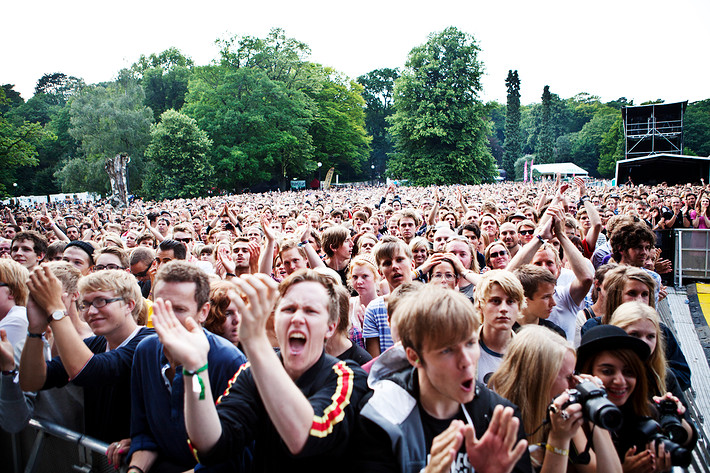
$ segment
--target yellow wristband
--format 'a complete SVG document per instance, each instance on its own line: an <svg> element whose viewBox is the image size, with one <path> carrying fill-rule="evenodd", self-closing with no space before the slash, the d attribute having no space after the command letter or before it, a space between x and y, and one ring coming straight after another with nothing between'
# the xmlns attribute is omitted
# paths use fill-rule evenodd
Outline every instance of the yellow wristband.
<svg viewBox="0 0 710 473"><path fill-rule="evenodd" d="M567 449L561 449L553 446L547 443L545 447L547 451L554 453L561 456L568 456L569 454L569 450Z"/></svg>

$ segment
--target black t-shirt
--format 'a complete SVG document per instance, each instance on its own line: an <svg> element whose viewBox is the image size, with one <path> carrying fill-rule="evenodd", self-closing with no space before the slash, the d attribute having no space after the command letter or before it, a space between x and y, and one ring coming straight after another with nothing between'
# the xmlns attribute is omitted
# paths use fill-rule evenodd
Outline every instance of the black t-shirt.
<svg viewBox="0 0 710 473"><path fill-rule="evenodd" d="M426 446L427 455L426 464L428 465L431 460L431 448L434 438L450 427L452 421L456 420L460 420L467 424L468 422L460 408L454 417L447 419L438 419L430 416L419 403L418 407L420 413ZM473 472L473 468L469 461L465 447L465 442L463 442L452 465L451 472L456 473L460 473Z"/></svg>
<svg viewBox="0 0 710 473"><path fill-rule="evenodd" d="M349 349L337 356L338 359L343 360L351 360L356 362L361 366L366 363L370 361L372 357L367 351L363 349L357 344L353 343Z"/></svg>

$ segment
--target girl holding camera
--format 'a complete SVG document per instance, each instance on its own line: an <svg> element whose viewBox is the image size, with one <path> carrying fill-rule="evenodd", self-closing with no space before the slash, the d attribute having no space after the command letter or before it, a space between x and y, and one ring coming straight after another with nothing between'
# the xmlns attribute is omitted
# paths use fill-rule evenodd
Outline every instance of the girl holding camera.
<svg viewBox="0 0 710 473"><path fill-rule="evenodd" d="M574 376L575 353L568 341L544 326L529 325L521 329L511 343L502 364L490 379L489 386L502 396L519 406L525 430L528 434L531 460L536 471L547 472L573 471L578 472L622 472L621 465L608 430L587 424L588 429L581 428L585 423L581 403L570 403L569 389L586 380L600 388L601 382L591 376ZM587 432L591 433L590 437L593 441L593 450L587 450L588 441ZM588 452L589 458L586 464L578 452Z"/></svg>
<svg viewBox="0 0 710 473"><path fill-rule="evenodd" d="M684 446L689 447L694 443L693 430L681 417L686 409L678 399L669 392L662 397L655 397L656 407L650 401L646 363L651 353L649 346L643 341L628 335L622 328L611 325L602 325L591 329L582 336L582 342L578 350L577 367L579 372L589 374L600 378L607 392L608 399L621 410L623 417L623 425L612 437L625 473L669 471L674 464L681 464L679 457L688 458L682 446L662 441L663 433L658 432L659 436L649 436L650 433L657 434L648 425L655 426L654 419L658 418L658 406L671 404L671 410L677 413L678 423L682 424L688 435Z"/></svg>

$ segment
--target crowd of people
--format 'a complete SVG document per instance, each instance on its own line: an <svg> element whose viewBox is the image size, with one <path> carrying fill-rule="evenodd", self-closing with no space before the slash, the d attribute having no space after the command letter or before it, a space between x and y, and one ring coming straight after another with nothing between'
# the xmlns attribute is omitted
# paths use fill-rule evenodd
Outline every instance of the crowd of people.
<svg viewBox="0 0 710 473"><path fill-rule="evenodd" d="M554 181L429 188L391 186L240 195L157 202L134 201L122 210L105 203L68 202L4 209L0 256L0 429L20 433L32 418L51 421L106 442L109 463L130 473L201 471L302 471L501 472L661 472L687 463L698 433L687 413L684 391L690 387L691 370L671 330L661 322L655 308L666 295L663 279L673 264L663 246L667 228L710 228L709 197L705 185L611 187L558 179Z"/></svg>

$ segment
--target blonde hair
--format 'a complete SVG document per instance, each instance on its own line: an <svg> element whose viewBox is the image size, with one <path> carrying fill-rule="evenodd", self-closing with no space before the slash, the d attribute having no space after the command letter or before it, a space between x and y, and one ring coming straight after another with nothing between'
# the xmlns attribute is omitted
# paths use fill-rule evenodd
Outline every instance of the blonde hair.
<svg viewBox="0 0 710 473"><path fill-rule="evenodd" d="M489 386L503 397L519 406L525 432L532 432L546 419L546 410L550 402L548 390L558 375L566 352L574 354L574 350L567 340L548 328L536 325L525 325L512 340L501 364L489 380ZM548 432L542 429L528 437L528 441L532 444L543 442Z"/></svg>
<svg viewBox="0 0 710 473"><path fill-rule="evenodd" d="M518 304L519 312L525 307L525 300L524 291L521 283L517 277L511 272L504 270L491 270L483 274L482 278L475 291L474 300L474 306L479 319L480 323L484 323L482 309L483 304L487 301L494 285L500 286L507 296L512 297Z"/></svg>
<svg viewBox="0 0 710 473"><path fill-rule="evenodd" d="M62 285L64 292L71 294L78 291L78 283L82 276L80 271L73 265L64 261L58 261L54 262L44 263L60 281Z"/></svg>
<svg viewBox="0 0 710 473"><path fill-rule="evenodd" d="M375 262L374 257L370 254L361 254L352 259L349 265L347 276L347 283L349 288L352 289L352 276L353 272L356 267L364 267L372 272L375 283L379 283L380 277L379 272Z"/></svg>
<svg viewBox="0 0 710 473"><path fill-rule="evenodd" d="M79 291L82 295L89 292L108 291L113 291L116 297L122 297L124 302L133 301L135 304L132 313L134 320L138 320L140 314L143 309L144 303L139 287L134 276L125 271L119 270L105 270L92 273L80 279L78 286Z"/></svg>
<svg viewBox="0 0 710 473"><path fill-rule="evenodd" d="M118 234L110 232L103 237L101 241L101 247L109 247L109 243L110 243L123 250L127 250L125 244Z"/></svg>
<svg viewBox="0 0 710 473"><path fill-rule="evenodd" d="M477 332L479 324L472 306L468 298L457 291L451 291L437 285L425 285L420 289L416 290L405 296L399 301L396 309L392 315L392 325L397 327L397 332L404 348L410 347L421 356L425 343L429 349L434 349L463 341L473 336Z"/></svg>
<svg viewBox="0 0 710 473"><path fill-rule="evenodd" d="M655 395L661 396L667 391L666 384L666 373L667 363L665 355L665 342L663 334L661 330L659 316L655 309L650 306L637 301L630 301L622 304L615 310L610 319L609 324L617 326L625 330L635 323L644 320L650 321L654 326L656 333L656 346L646 362L647 366L651 372L649 378L651 381L649 388L655 391Z"/></svg>
<svg viewBox="0 0 710 473"><path fill-rule="evenodd" d="M0 259L0 281L8 284L8 288L16 304L20 306L26 306L29 294L29 290L26 283L29 278L29 272L25 267L11 259Z"/></svg>

